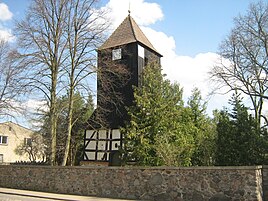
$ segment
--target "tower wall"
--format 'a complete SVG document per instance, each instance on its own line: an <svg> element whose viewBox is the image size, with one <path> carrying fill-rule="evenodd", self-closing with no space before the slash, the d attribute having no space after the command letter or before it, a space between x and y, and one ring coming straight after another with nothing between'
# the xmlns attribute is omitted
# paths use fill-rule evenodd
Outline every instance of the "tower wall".
<svg viewBox="0 0 268 201"><path fill-rule="evenodd" d="M120 164L120 154L118 151L123 142L123 137L120 131L120 127L124 127L126 122L130 121L126 108L132 105L134 100L134 93L133 86L140 87L143 69L146 65L152 62L156 62L160 63L160 58L161 56L155 49L146 37L133 19L129 15L98 50L97 93L97 107L93 114L88 121L88 126L85 132L84 139L84 161L109 162L110 165Z"/></svg>

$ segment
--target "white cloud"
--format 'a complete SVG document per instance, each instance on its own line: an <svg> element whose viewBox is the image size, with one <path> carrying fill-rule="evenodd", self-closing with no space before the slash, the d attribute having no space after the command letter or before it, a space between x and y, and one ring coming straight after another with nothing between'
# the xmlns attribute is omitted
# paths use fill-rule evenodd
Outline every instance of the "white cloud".
<svg viewBox="0 0 268 201"><path fill-rule="evenodd" d="M11 11L10 13L8 6L6 4L2 3L0 3L0 40L12 41L16 38L12 35L11 29L6 28L3 24L3 21L11 20L13 15ZM1 22L2 20L2 24Z"/></svg>
<svg viewBox="0 0 268 201"><path fill-rule="evenodd" d="M7 29L0 26L0 40L10 41L14 41L15 40L15 36L12 34L11 29Z"/></svg>
<svg viewBox="0 0 268 201"><path fill-rule="evenodd" d="M48 107L46 103L46 101L41 101L32 99L28 99L27 101L22 102L18 102L14 100L8 100L14 109L10 109L7 111L3 111L9 114L9 116L0 116L0 120L3 121L14 121L19 124L25 126L25 127L35 129L41 126L42 124L39 120L38 116L34 116L37 114L40 114L40 112L46 112L48 111Z"/></svg>
<svg viewBox="0 0 268 201"><path fill-rule="evenodd" d="M222 109L222 107L227 105L230 94L225 95L215 94L211 97L211 92L213 91L213 87L209 81L209 77L208 73L211 69L218 61L221 58L218 54L210 52L197 54L195 57L185 56L176 54L176 43L174 37L165 35L165 33L156 31L148 27L140 27L153 45L163 56L161 60L163 71L171 81L179 83L182 88L183 86L183 94L185 102L191 95L192 90L196 87L200 90L204 99L208 101L208 113L212 116L212 110L217 109Z"/></svg>
<svg viewBox="0 0 268 201"><path fill-rule="evenodd" d="M13 14L12 13L11 11L10 13L8 6L6 4L2 3L0 3L0 20L3 21L9 20L12 19Z"/></svg>
<svg viewBox="0 0 268 201"><path fill-rule="evenodd" d="M14 113L26 114L27 113L37 113L39 111L46 112L48 111L48 107L46 103L46 101L35 100L33 99L29 99L25 101L21 102L16 101L16 100L11 99L9 100L5 100L7 101L11 104L14 109L14 112L11 108L9 112Z"/></svg>
<svg viewBox="0 0 268 201"><path fill-rule="evenodd" d="M143 0L136 0L131 2L131 15L137 23L153 45L163 56L161 60L163 71L171 81L179 83L184 90L184 99L187 100L190 95L193 88L197 87L201 92L204 99L209 99L208 110L209 114L211 115L213 109L222 109L222 106L226 105L228 101L229 95L220 95L208 96L212 90L212 88L209 84L208 80L209 76L208 73L215 63L220 57L215 53L210 52L204 53L200 53L193 57L182 55L178 55L176 52L176 46L175 37L166 35L164 32L160 32L152 29L147 26L156 22L164 18L161 8L157 3L148 3ZM110 0L106 7L112 12L111 16L112 16L113 27L117 27L127 15L128 5L128 1L122 0ZM125 10L127 12L121 12Z"/></svg>
<svg viewBox="0 0 268 201"><path fill-rule="evenodd" d="M130 1L122 0L110 0L105 7L106 9L110 10L109 17L113 23L112 24L113 28L116 28L123 20L127 15L128 13L129 8L131 12L131 15L139 25L143 25L146 26L154 23L159 20L162 20L164 16L162 11L160 5L156 3L152 3L146 2L143 0L128 0Z"/></svg>
<svg viewBox="0 0 268 201"><path fill-rule="evenodd" d="M26 112L27 111L33 112L42 111L47 112L48 110L47 102L45 101L36 100L32 99L31 99L27 100L27 101L22 104L24 105L22 105Z"/></svg>

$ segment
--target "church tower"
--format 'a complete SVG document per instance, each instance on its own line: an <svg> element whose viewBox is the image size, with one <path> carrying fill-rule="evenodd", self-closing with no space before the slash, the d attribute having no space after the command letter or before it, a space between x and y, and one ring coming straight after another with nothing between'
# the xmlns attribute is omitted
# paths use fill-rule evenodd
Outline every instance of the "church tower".
<svg viewBox="0 0 268 201"><path fill-rule="evenodd" d="M134 20L129 14L119 26L98 50L98 64L97 87L97 107L88 122L88 127L85 133L84 140L84 154L83 163L91 162L106 165L118 165L118 151L122 144L123 135L120 132L119 128L124 126L129 119L125 107L133 104L134 97L133 90L133 86L139 86L141 82L140 77L144 67L149 63L154 62L160 63L160 59L162 56L153 46L147 38Z"/></svg>

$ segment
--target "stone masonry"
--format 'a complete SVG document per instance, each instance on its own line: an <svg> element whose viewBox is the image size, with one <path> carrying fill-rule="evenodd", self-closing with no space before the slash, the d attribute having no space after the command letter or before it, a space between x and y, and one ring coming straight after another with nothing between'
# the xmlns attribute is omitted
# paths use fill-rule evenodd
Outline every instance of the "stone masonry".
<svg viewBox="0 0 268 201"><path fill-rule="evenodd" d="M263 166L262 177L263 195L264 201L268 201L268 166Z"/></svg>
<svg viewBox="0 0 268 201"><path fill-rule="evenodd" d="M0 166L1 177L0 178L0 187L42 191L56 193L66 193L80 195L85 195L118 198L147 200L158 201L265 201L263 194L267 197L267 192L263 193L262 189L267 190L268 182L267 177L268 169L266 166L240 167L197 167L185 168L163 167L152 168L132 167L65 167L33 166Z"/></svg>

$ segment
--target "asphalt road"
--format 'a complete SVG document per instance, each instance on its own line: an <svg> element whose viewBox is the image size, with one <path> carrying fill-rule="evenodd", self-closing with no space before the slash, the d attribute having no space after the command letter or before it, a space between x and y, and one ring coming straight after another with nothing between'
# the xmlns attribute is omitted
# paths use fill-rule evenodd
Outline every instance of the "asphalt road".
<svg viewBox="0 0 268 201"><path fill-rule="evenodd" d="M41 192L31 191L13 189L5 188L0 188L0 201L53 201L102 201L134 201L132 200L117 199L107 198L92 197L84 196L69 195L63 194L57 194Z"/></svg>

